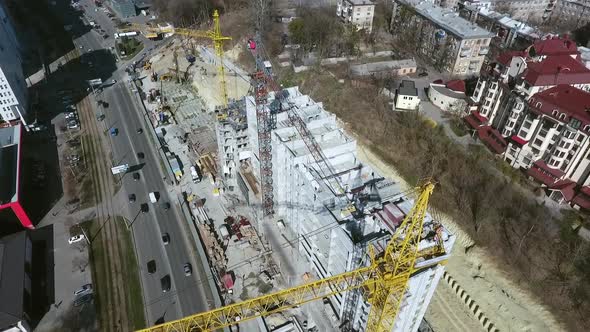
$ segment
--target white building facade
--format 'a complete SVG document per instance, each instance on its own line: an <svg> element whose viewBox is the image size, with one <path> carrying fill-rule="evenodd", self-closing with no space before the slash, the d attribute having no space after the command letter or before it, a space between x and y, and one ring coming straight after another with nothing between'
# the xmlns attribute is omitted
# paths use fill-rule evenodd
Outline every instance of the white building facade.
<svg viewBox="0 0 590 332"><path fill-rule="evenodd" d="M368 251L358 251L359 246L374 248L377 253L383 250L388 240L413 205L413 201L401 194L402 190L399 185L378 175L371 167L360 162L356 155L356 141L347 135L340 126L335 115L325 111L322 104L314 101L295 87L286 89L288 96L283 102L283 109L291 108L301 118L321 149L336 176L327 181L322 176L327 170L316 161L286 112L276 113L276 127L272 132L273 183L275 219L282 219L286 227L299 238L297 245L299 252L307 258L308 270L313 272L320 278L331 276L363 266L369 263ZM424 269L410 278L408 292L400 309L394 331L416 331L445 268L439 263L448 258L456 238L428 216L425 225L427 237L422 240L420 250L436 246L438 238L431 235L440 236L446 253L424 260ZM359 291L334 295L329 299L339 318L340 322L349 321L354 328L364 330L370 305L364 301ZM248 96L245 101L249 138L248 148L251 154L239 162L250 165L252 174L259 175L256 109L253 98ZM337 195L336 177L341 185L367 199L363 209L366 213L362 229L346 210L347 199ZM260 204L258 195L258 202L249 201L250 205ZM253 185L248 184L246 189L252 191ZM269 103L274 101L271 95Z"/></svg>
<svg viewBox="0 0 590 332"><path fill-rule="evenodd" d="M28 100L27 87L22 69L21 48L11 21L6 10L0 1L0 123L12 122L19 119L24 120L24 116L28 108Z"/></svg>
<svg viewBox="0 0 590 332"><path fill-rule="evenodd" d="M358 30L364 30L368 33L371 33L373 24L373 20L375 8L375 2L370 0L338 0L337 5L336 15L345 21L352 24L357 27Z"/></svg>

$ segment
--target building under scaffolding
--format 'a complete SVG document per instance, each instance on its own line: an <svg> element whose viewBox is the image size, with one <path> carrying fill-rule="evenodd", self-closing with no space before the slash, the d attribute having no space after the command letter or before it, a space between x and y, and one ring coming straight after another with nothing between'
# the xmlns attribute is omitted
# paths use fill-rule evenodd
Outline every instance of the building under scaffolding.
<svg viewBox="0 0 590 332"><path fill-rule="evenodd" d="M272 132L272 147L274 204L275 217L263 222L279 222L297 235L297 249L306 257L309 271L314 271L319 279L354 269L369 263L367 250L356 256L356 248L375 248L378 255L413 205L412 198L405 195L398 184L379 175L369 166L359 161L356 154L356 141L344 132L334 115L324 110L323 105L300 93L297 87L284 89L280 102L271 95L268 104L274 109L275 127ZM259 220L263 220L260 201L256 106L253 97L247 97L230 105L217 125L220 167L227 190L241 192ZM407 294L399 311L394 331L416 331L445 268L439 263L449 257L455 238L429 216L426 217L420 250L441 247L445 250L433 255L420 257L417 264L428 268L411 277ZM364 301L359 291L332 295L327 306L337 318L336 326L343 330L364 330L370 305ZM325 165L317 162L289 116L290 111L298 115L319 147L333 171L327 172ZM344 188L345 194L335 192L333 182ZM357 211L350 211L347 204L355 199Z"/></svg>

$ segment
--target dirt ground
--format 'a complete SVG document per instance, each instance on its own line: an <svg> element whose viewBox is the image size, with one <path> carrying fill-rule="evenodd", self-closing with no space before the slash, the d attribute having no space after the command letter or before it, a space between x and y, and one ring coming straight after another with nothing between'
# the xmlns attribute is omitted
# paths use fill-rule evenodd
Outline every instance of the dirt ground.
<svg viewBox="0 0 590 332"><path fill-rule="evenodd" d="M560 326L552 315L513 280L518 279L506 276L503 270L497 266L486 252L478 248L471 249L467 255L461 241L457 241L452 254L446 266L446 270L477 303L485 314L500 331L564 331L564 327ZM425 316L434 329L440 331L467 331L482 330L481 325L471 314L467 307L453 292L450 286L442 279ZM359 141L358 146L358 155L361 160L374 166L383 175L405 184L395 169L384 162ZM450 228L458 227L453 224ZM406 189L410 187L405 183Z"/></svg>

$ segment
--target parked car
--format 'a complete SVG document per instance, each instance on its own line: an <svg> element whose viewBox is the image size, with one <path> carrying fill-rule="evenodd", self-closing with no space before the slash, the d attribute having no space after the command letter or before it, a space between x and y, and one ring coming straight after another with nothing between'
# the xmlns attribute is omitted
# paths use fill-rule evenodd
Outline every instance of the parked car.
<svg viewBox="0 0 590 332"><path fill-rule="evenodd" d="M142 128L138 128L137 131L138 134L142 134L143 133L143 129Z"/></svg>
<svg viewBox="0 0 590 332"><path fill-rule="evenodd" d="M75 291L74 290L74 295L76 296L87 293L92 293L93 289L92 288L92 284L85 284L79 289Z"/></svg>
<svg viewBox="0 0 590 332"><path fill-rule="evenodd" d="M423 77L428 76L428 72L421 72L420 74L419 72L419 77Z"/></svg>
<svg viewBox="0 0 590 332"><path fill-rule="evenodd" d="M133 173L133 177L134 181L138 181L140 180L140 176L138 172L134 172L136 173Z"/></svg>
<svg viewBox="0 0 590 332"><path fill-rule="evenodd" d="M152 274L156 272L156 264L155 260L151 260L147 262L147 269L149 274Z"/></svg>
<svg viewBox="0 0 590 332"><path fill-rule="evenodd" d="M146 203L142 203L140 207L140 211L143 213L145 213L149 212L149 205Z"/></svg>
<svg viewBox="0 0 590 332"><path fill-rule="evenodd" d="M69 120L74 119L76 119L76 114L73 112L68 112L65 114L65 118Z"/></svg>
<svg viewBox="0 0 590 332"><path fill-rule="evenodd" d="M88 303L93 300L93 295L91 294L85 294L74 301L73 306L76 307L80 306L86 303Z"/></svg>
<svg viewBox="0 0 590 332"><path fill-rule="evenodd" d="M68 240L69 244L73 244L81 241L84 240L85 236L83 234L79 234L74 236L73 236Z"/></svg>
<svg viewBox="0 0 590 332"><path fill-rule="evenodd" d="M139 159L143 159L145 158L145 154L142 152L138 152L137 154L137 158Z"/></svg>
<svg viewBox="0 0 590 332"><path fill-rule="evenodd" d="M134 194L129 194L128 197L130 203L132 203L136 202L136 195Z"/></svg>
<svg viewBox="0 0 590 332"><path fill-rule="evenodd" d="M188 263L185 263L183 267L185 276L188 276L192 275L192 268L191 264L187 262Z"/></svg>
<svg viewBox="0 0 590 332"><path fill-rule="evenodd" d="M79 127L79 123L75 120L73 120L68 122L67 127L69 129L75 129Z"/></svg>
<svg viewBox="0 0 590 332"><path fill-rule="evenodd" d="M168 233L164 233L162 236L162 240L164 244L164 245L168 245L170 241L170 238Z"/></svg>
<svg viewBox="0 0 590 332"><path fill-rule="evenodd" d="M162 278L161 279L161 287L163 292L166 292L170 291L171 287L171 280L170 275L166 275Z"/></svg>

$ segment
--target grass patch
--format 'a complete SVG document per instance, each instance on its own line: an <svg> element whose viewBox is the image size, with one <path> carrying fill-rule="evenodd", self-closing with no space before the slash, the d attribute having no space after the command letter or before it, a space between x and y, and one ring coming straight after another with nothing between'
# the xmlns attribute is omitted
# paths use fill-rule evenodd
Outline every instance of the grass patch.
<svg viewBox="0 0 590 332"><path fill-rule="evenodd" d="M135 330L146 327L145 313L143 303L141 286L139 272L139 268L135 253L131 231L126 229L127 221L121 217L116 217L114 221L117 226L117 231L119 235L121 235L122 260L123 272L123 279L128 282L126 289L128 290L127 299L127 310L131 327Z"/></svg>
<svg viewBox="0 0 590 332"><path fill-rule="evenodd" d="M451 129L456 136L461 137L462 137L468 134L468 133L464 125L461 120L461 119L454 117L449 121L450 130Z"/></svg>
<svg viewBox="0 0 590 332"><path fill-rule="evenodd" d="M120 249L120 254L119 258L121 262L123 278L126 282L125 304L128 315L129 326L123 330L135 330L144 328L146 324L141 285L139 277L139 268L134 250L131 232L127 230L125 218L120 217L115 217L114 219L107 221L116 227L116 232L119 236L117 243ZM114 292L110 289L108 285L113 283L112 279L112 273L109 262L113 258L107 256L102 240L104 230L99 230L104 220L93 220L82 223L81 225L88 236L91 237L91 244L89 252L89 262L91 267L95 293L95 301L98 319L101 327L110 326L104 320L108 318L106 304L109 303L108 299L114 296Z"/></svg>
<svg viewBox="0 0 590 332"><path fill-rule="evenodd" d="M87 171L82 179L81 183L80 194L80 209L90 208L88 207L94 206L96 198L95 193L94 186L95 188L92 174L87 173L93 168L96 158L92 152L90 148L91 144L90 139L87 135L82 135L81 138L83 154L85 164L85 168Z"/></svg>
<svg viewBox="0 0 590 332"><path fill-rule="evenodd" d="M144 47L143 43L134 38L129 38L121 40L121 42L116 44L116 48L118 53L122 59L128 59L132 58L140 52Z"/></svg>

